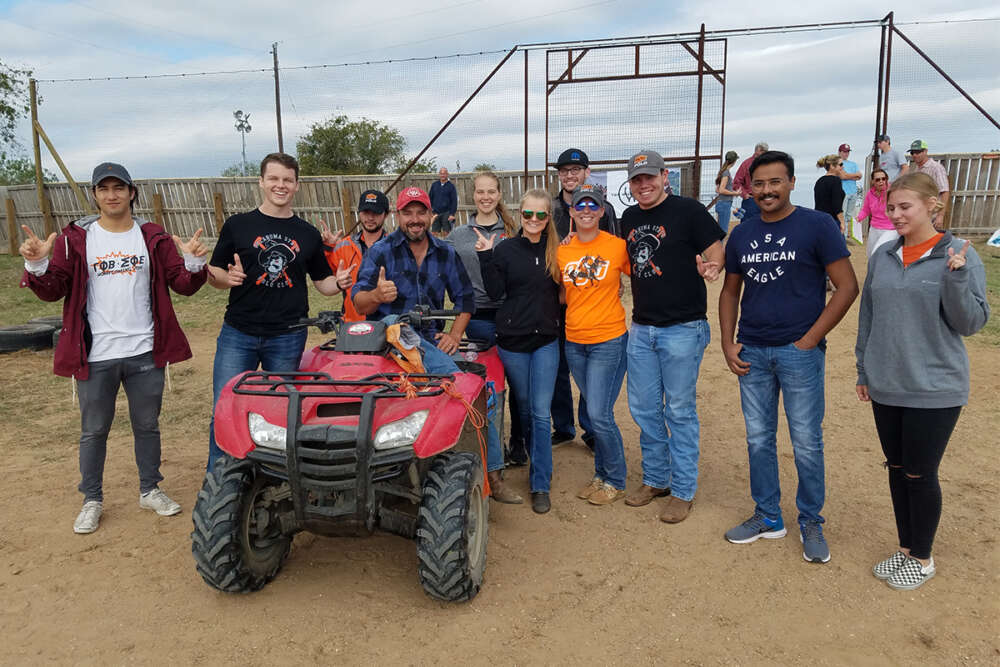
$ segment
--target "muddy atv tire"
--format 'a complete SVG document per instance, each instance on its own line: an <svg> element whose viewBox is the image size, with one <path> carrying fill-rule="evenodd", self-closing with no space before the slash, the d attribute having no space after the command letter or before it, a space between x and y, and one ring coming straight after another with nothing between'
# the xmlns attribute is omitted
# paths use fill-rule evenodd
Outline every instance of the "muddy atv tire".
<svg viewBox="0 0 1000 667"><path fill-rule="evenodd" d="M259 472L253 463L224 455L215 462L212 472L207 473L193 511L192 551L198 572L209 585L221 591L241 593L259 590L276 576L289 553L292 537L280 533L280 526L269 510L270 504L265 493L282 482Z"/></svg>
<svg viewBox="0 0 1000 667"><path fill-rule="evenodd" d="M423 486L423 500L419 510L416 542L417 548L419 577L426 594L443 601L467 601L476 596L481 586L486 566L488 501L483 491L484 481L483 467L478 456L467 452L449 452L438 456L427 473Z"/></svg>

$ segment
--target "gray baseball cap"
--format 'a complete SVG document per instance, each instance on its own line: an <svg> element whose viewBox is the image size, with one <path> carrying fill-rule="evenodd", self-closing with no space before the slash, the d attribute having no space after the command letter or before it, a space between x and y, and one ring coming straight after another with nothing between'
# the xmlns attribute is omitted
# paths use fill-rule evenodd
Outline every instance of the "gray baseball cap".
<svg viewBox="0 0 1000 667"><path fill-rule="evenodd" d="M93 171L91 185L95 188L99 183L107 178L115 178L130 186L134 185L130 175L123 165L115 163L106 162L97 166Z"/></svg>
<svg viewBox="0 0 1000 667"><path fill-rule="evenodd" d="M629 162L628 171L628 180L636 176L642 174L656 175L661 173L666 167L662 157L658 152L646 150L633 155Z"/></svg>
<svg viewBox="0 0 1000 667"><path fill-rule="evenodd" d="M606 204L601 190L593 184L589 183L584 183L573 191L572 198L572 204L575 205L584 199L590 199L594 201L602 207Z"/></svg>

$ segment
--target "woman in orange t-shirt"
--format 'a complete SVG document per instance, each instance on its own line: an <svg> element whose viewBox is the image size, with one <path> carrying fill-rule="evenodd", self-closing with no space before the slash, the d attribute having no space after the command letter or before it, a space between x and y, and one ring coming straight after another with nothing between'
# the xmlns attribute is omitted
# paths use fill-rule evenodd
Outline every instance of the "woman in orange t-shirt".
<svg viewBox="0 0 1000 667"><path fill-rule="evenodd" d="M620 299L621 274L631 274L625 241L599 229L599 222L604 212L604 200L601 192L588 183L574 191L570 213L576 231L569 241L559 247L557 256L567 308L566 319L566 357L572 375L585 399L595 438L595 477L576 495L596 505L610 504L624 496L626 469L622 436L614 418L614 406L622 385L627 365L626 349L628 337L625 312Z"/></svg>

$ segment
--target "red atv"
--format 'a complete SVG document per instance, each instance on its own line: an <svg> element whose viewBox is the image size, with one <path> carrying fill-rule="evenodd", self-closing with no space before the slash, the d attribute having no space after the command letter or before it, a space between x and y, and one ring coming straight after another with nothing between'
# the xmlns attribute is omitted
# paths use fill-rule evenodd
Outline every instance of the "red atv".
<svg viewBox="0 0 1000 667"><path fill-rule="evenodd" d="M444 601L466 601L478 594L485 571L489 488L484 479L488 385L504 388L503 369L495 348L479 352L474 341L463 341L459 374L407 374L390 358L384 322L341 323L341 313L321 312L317 318L302 321L327 333L340 327L338 337L304 353L298 372L246 372L232 379L224 388L214 411L217 444L225 453L206 476L193 511L192 550L198 572L209 585L226 592L257 591L275 577L288 554L294 533L304 530L330 536L368 535L379 529L416 540L420 581L428 595ZM418 330L426 320L453 317L457 311L420 311L408 313L399 318ZM497 391L497 409L502 410L503 391Z"/></svg>

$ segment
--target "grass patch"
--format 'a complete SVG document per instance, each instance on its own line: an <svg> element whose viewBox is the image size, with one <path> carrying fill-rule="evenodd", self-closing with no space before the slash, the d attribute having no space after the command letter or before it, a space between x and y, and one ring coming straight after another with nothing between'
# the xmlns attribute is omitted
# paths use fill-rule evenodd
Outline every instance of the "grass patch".
<svg viewBox="0 0 1000 667"><path fill-rule="evenodd" d="M988 246L983 242L973 244L984 264L987 286L987 299L991 309L991 315L990 319L982 330L973 337L991 345L1000 346L1000 248Z"/></svg>

